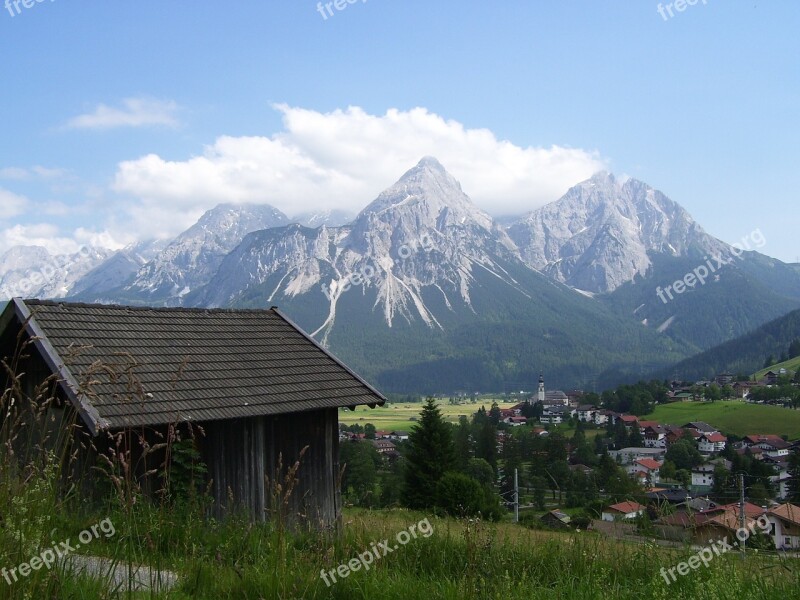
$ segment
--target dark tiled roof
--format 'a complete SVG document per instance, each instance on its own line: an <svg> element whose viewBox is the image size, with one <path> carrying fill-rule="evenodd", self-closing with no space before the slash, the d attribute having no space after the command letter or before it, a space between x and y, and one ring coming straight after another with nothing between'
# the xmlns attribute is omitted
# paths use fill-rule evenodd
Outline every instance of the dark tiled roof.
<svg viewBox="0 0 800 600"><path fill-rule="evenodd" d="M717 431L714 427L704 422L690 422L683 426L685 428L694 429L703 433L713 433Z"/></svg>
<svg viewBox="0 0 800 600"><path fill-rule="evenodd" d="M28 326L30 333L43 339L39 349L51 356L51 368L66 365L65 388L73 401L84 404L82 414L92 429L161 424L185 420L194 422L271 415L335 407L383 404L383 396L316 343L276 309L252 310L158 309L16 300L8 309L17 309L19 318L26 319L26 308L34 315ZM106 373L101 366L112 365L112 371ZM93 383L86 388L89 373Z"/></svg>

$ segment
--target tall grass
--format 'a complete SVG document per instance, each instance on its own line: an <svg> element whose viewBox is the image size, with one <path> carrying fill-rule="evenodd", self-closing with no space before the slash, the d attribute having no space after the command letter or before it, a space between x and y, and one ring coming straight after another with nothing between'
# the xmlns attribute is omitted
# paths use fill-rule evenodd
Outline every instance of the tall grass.
<svg viewBox="0 0 800 600"><path fill-rule="evenodd" d="M110 558L113 566L130 567L128 579L120 583L81 575L62 563L50 570L42 569L10 585L0 578L0 599L107 599L114 598L237 599L308 598L331 599L528 599L532 598L603 599L677 599L800 598L800 577L795 560L750 555L745 563L736 556L725 556L667 586L659 572L689 558L695 549L670 550L651 545L634 545L605 539L591 532L560 533L532 531L510 523L489 524L475 520L454 520L405 511L346 511L338 531L299 528L287 509L301 461L277 468L282 477L269 487L273 492L270 523L252 523L245 515L233 514L223 521L210 518L204 492L177 494L175 484L180 480L187 491L197 489L189 471L171 473L172 455L188 439L202 432L171 429L155 442L139 431L112 435L105 446L95 447L98 457L91 484L106 491L98 501L76 467L78 444L89 444L75 422L52 423L51 410L58 402L52 378L26 394L20 364L31 348L20 339L17 358L2 364L8 382L0 402L0 568L11 569L59 541L71 539L101 519L112 519L117 535L97 539L80 551ZM435 530L430 537L419 537L373 563L369 571L361 570L328 586L319 575L322 570L330 571L426 517ZM142 563L177 572L181 579L173 590L134 591L132 566ZM161 486L155 494L144 489L141 471ZM153 462L145 466L134 464L134 454ZM137 443L145 452L134 453Z"/></svg>

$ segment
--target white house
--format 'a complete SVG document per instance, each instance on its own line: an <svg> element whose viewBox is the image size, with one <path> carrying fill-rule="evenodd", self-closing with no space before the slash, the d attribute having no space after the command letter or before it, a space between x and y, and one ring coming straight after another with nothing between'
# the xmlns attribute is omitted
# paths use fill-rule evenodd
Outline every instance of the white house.
<svg viewBox="0 0 800 600"><path fill-rule="evenodd" d="M727 438L723 435L719 433L704 433L698 440L698 450L704 454L710 454L720 452L725 449L727 442Z"/></svg>
<svg viewBox="0 0 800 600"><path fill-rule="evenodd" d="M577 407L577 417L579 421L586 422L595 422L595 416L597 412L597 408L591 405L581 405Z"/></svg>
<svg viewBox="0 0 800 600"><path fill-rule="evenodd" d="M601 512L601 520L612 522L614 521L632 519L643 514L646 509L646 507L635 502L629 501L615 504L608 507Z"/></svg>
<svg viewBox="0 0 800 600"><path fill-rule="evenodd" d="M714 472L715 466L712 464L704 464L693 468L692 471L691 485L694 487L709 488L713 486L714 480Z"/></svg>
<svg viewBox="0 0 800 600"><path fill-rule="evenodd" d="M657 448L666 449L667 443L666 439L667 429L660 425L650 425L645 427L642 433L645 447L650 448Z"/></svg>
<svg viewBox="0 0 800 600"><path fill-rule="evenodd" d="M642 474L646 484L653 485L660 481L660 467L664 464L651 458L644 458L637 460L626 469L630 475Z"/></svg>
<svg viewBox="0 0 800 600"><path fill-rule="evenodd" d="M774 435L747 435L743 441L749 447L751 451L756 447L764 451L764 455L773 458L777 458L781 456L789 456L789 452L790 444L780 436Z"/></svg>
<svg viewBox="0 0 800 600"><path fill-rule="evenodd" d="M797 550L800 546L800 507L788 503L771 508L767 513L767 517L772 525L772 529L771 534L773 538L777 549L790 549Z"/></svg>
<svg viewBox="0 0 800 600"><path fill-rule="evenodd" d="M599 410L595 412L594 421L595 425L604 425L608 423L610 416L610 411L604 410Z"/></svg>
<svg viewBox="0 0 800 600"><path fill-rule="evenodd" d="M545 405L542 416L540 418L540 423L559 424L570 418L573 414L573 410L567 406L561 405Z"/></svg>
<svg viewBox="0 0 800 600"><path fill-rule="evenodd" d="M662 460L666 451L660 448L644 448L630 447L619 450L613 450L609 451L609 455L616 460L617 458L622 465L632 465L638 460L648 458L655 460Z"/></svg>
<svg viewBox="0 0 800 600"><path fill-rule="evenodd" d="M768 457L763 461L772 466L775 471L775 475L769 477L769 479L774 485L779 499L785 499L789 494L789 484L792 478L789 469L789 459L786 457L780 457L776 458Z"/></svg>

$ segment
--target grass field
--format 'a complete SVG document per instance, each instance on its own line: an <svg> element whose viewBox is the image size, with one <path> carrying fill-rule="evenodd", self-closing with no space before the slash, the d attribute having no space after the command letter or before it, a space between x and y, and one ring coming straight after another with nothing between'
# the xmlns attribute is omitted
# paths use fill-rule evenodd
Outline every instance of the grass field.
<svg viewBox="0 0 800 600"><path fill-rule="evenodd" d="M758 371L755 375L756 379L759 380L770 370L777 372L779 369L784 368L791 373L795 373L800 367L800 356L783 362L779 363Z"/></svg>
<svg viewBox="0 0 800 600"><path fill-rule="evenodd" d="M360 407L355 411L344 409L340 410L339 421L348 425L372 423L377 429L390 431L399 430L408 432L415 423L410 419L418 417L423 407L423 403L388 403L383 407L372 409L365 407ZM497 401L501 409L510 408L519 402L502 402L498 400L488 399L473 403L469 403L461 405L451 405L446 402L439 403L440 410L447 421L457 423L460 415L464 415L469 419L482 405L488 411L493 401Z"/></svg>
<svg viewBox="0 0 800 600"><path fill-rule="evenodd" d="M719 428L722 432L742 436L750 434L767 434L788 435L791 440L800 439L800 411L774 406L747 404L741 400L708 403L684 402L658 406L646 419L679 426L691 421L705 421ZM340 422L347 424L361 424L372 423L379 430L399 430L409 432L423 407L423 403L388 403L383 407L376 408L360 407L355 411L340 410ZM472 404L453 405L443 402L438 405L446 421L456 423L461 414L469 418L483 405L488 411L493 400L489 399ZM501 408L509 408L517 403L497 402ZM586 432L589 438L601 430ZM565 435L571 435L570 431L564 431Z"/></svg>
<svg viewBox="0 0 800 600"><path fill-rule="evenodd" d="M647 415L646 419L679 426L691 421L704 421L719 428L722 432L743 436L749 434L767 434L788 435L790 439L800 439L800 411L774 406L748 404L742 401L721 401L712 403L684 402L658 406L652 415Z"/></svg>

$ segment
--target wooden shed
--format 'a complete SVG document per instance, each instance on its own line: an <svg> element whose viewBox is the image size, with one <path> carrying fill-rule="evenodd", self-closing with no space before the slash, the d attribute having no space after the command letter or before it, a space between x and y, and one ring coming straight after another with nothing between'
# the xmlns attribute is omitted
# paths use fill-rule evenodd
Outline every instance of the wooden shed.
<svg viewBox="0 0 800 600"><path fill-rule="evenodd" d="M147 475L157 466L141 448L153 447L180 427L200 432L195 443L207 470L207 483L213 497L213 514L219 518L234 510L245 511L255 520L268 520L274 483L285 477L286 468L300 461L288 512L321 526L332 525L340 516L338 444L338 409L344 407L383 405L385 397L316 342L276 308L265 310L217 310L174 308L149 308L13 299L0 316L0 358L14 366L20 388L31 398L37 385L50 378L57 401L48 406L48 420L55 428L75 421L73 437L82 434L93 443L80 445L80 462L86 475L100 454L125 444L137 478L146 492L155 485ZM21 358L15 358L21 344L28 344Z"/></svg>

